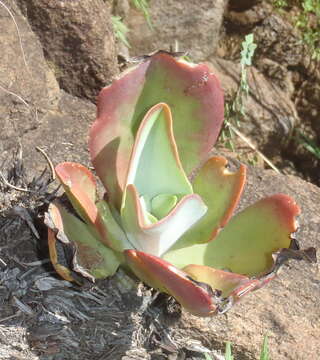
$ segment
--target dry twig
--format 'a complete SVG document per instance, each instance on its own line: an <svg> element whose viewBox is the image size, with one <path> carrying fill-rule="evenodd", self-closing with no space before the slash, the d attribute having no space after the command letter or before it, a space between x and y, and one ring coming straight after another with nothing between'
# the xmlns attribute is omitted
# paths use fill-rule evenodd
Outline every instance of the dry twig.
<svg viewBox="0 0 320 360"><path fill-rule="evenodd" d="M49 157L44 150L37 146L36 149L38 151L44 156L50 168L51 172L52 180L55 180L56 178L56 176L54 166L52 162Z"/></svg>

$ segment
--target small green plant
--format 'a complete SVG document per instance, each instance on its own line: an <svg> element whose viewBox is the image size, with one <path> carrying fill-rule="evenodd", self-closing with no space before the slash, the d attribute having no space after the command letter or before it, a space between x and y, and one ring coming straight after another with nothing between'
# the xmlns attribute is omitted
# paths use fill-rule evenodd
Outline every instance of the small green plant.
<svg viewBox="0 0 320 360"><path fill-rule="evenodd" d="M151 30L153 28L149 11L149 7L148 0L131 0L133 4L136 8L142 12Z"/></svg>
<svg viewBox="0 0 320 360"><path fill-rule="evenodd" d="M265 335L263 342L261 351L260 355L259 360L271 360L269 356L268 342L267 335ZM231 345L231 343L227 341L225 351L224 360L236 360L232 354ZM205 353L205 359L208 360L213 360L212 357Z"/></svg>
<svg viewBox="0 0 320 360"><path fill-rule="evenodd" d="M294 24L301 32L302 36L302 40L308 47L310 51L313 60L320 61L320 0L312 0L292 1L290 2L286 0L275 0L273 3L276 8L280 10L284 10L286 8L290 8L294 5L299 8L299 14L294 20Z"/></svg>
<svg viewBox="0 0 320 360"><path fill-rule="evenodd" d="M268 342L268 338L266 334L264 337L264 338L262 346L262 348L260 356L260 360L271 360L269 356Z"/></svg>
<svg viewBox="0 0 320 360"><path fill-rule="evenodd" d="M302 38L304 42L310 49L312 58L320 62L320 0L304 0L301 5L302 7L302 11L298 17L296 21L296 26L300 29L302 34ZM311 19L314 18L314 23L312 26Z"/></svg>
<svg viewBox="0 0 320 360"><path fill-rule="evenodd" d="M232 149L230 150L235 151L234 140L235 135L234 132L233 127L240 128L241 124L241 121L245 116L244 98L248 96L249 92L249 86L247 78L247 68L252 65L252 59L254 55L254 52L257 46L254 42L254 38L253 34L248 34L242 44L241 58L240 62L241 68L240 82L237 90L232 100L225 104L225 120L224 127L221 134L221 140L225 143L227 148Z"/></svg>
<svg viewBox="0 0 320 360"><path fill-rule="evenodd" d="M282 9L288 6L288 4L287 0L274 0L273 3L274 6L279 9Z"/></svg>
<svg viewBox="0 0 320 360"><path fill-rule="evenodd" d="M117 16L112 16L111 18L114 31L115 35L115 37L121 41L126 47L130 48L130 44L129 43L126 36L129 31L129 30L122 20L121 17Z"/></svg>
<svg viewBox="0 0 320 360"><path fill-rule="evenodd" d="M109 86L103 89L98 98L97 118L90 130L89 146L92 162L107 194L100 200L97 195L97 185L94 174L81 164L69 162L58 164L55 170L69 200L67 204L56 201L50 204L46 219L51 260L58 273L67 280L80 283L81 275L93 280L113 275L120 265L130 270L142 281L154 288L171 295L189 312L198 316L212 316L227 311L246 294L267 284L275 277L282 263L291 257L300 259L303 254L293 248L291 235L297 228L295 218L300 212L298 205L287 195L277 194L261 199L232 217L243 191L247 169L243 164L234 172L228 170L226 158L209 155L218 136L223 120L223 94L219 82L206 65L195 65L180 60L163 51L159 51L125 72Z"/></svg>
<svg viewBox="0 0 320 360"><path fill-rule="evenodd" d="M125 46L129 48L131 47L128 40L127 39L127 34L129 31L128 27L125 25L120 16L111 16L111 19L115 35L115 37L121 41ZM152 29L152 24L147 0L131 0L133 4L138 10L142 12L150 28Z"/></svg>
<svg viewBox="0 0 320 360"><path fill-rule="evenodd" d="M297 134L296 139L306 150L313 154L316 158L320 160L320 147L311 139L307 136L301 132L299 131Z"/></svg>
<svg viewBox="0 0 320 360"><path fill-rule="evenodd" d="M229 342L226 343L225 356L225 360L234 360L234 357L232 356L231 343Z"/></svg>

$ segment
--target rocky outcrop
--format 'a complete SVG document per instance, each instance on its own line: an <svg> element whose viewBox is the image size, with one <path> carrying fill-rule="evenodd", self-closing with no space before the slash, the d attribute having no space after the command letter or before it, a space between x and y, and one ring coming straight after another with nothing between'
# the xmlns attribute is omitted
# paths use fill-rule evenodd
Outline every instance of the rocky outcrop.
<svg viewBox="0 0 320 360"><path fill-rule="evenodd" d="M279 154L282 148L287 145L287 141L297 123L298 118L294 104L290 99L290 95L286 90L281 88L272 82L254 67L250 67L247 72L249 88L249 96L243 99L244 103L245 116L240 123L239 128L257 147L261 151L269 156L274 156ZM225 92L226 100L232 100L238 88L241 75L240 65L233 62L222 59L214 58L209 63L214 73L218 76ZM290 79L287 84L290 86Z"/></svg>
<svg viewBox="0 0 320 360"><path fill-rule="evenodd" d="M319 171L319 159L308 148L308 138L313 144L312 148L319 147L320 140L318 116L320 112L319 91L320 68L319 63L312 54L312 50L303 39L312 38L307 29L299 29L296 25L302 7L289 3L287 8L279 11L274 7L275 2L269 1L260 2L248 1L244 2L247 6L242 6L243 2L237 7L234 1L230 1L228 10L225 14L225 20L226 31L220 40L217 52L221 57L235 62L239 62L242 42L245 34L254 33L254 40L257 45L253 61L254 66L272 83L284 91L294 104L299 120L292 136L287 138L287 147L282 146L281 157L276 157L271 160L286 172L298 174L318 185L320 184ZM312 31L312 21L313 15L310 14L310 31ZM307 135L307 140L300 134Z"/></svg>
<svg viewBox="0 0 320 360"><path fill-rule="evenodd" d="M90 99L94 101L99 91L117 72L116 52L110 16L110 10L107 4L102 0L80 1L64 1L30 0L17 0L24 13L41 42L46 59L54 72L61 88L73 95Z"/></svg>
<svg viewBox="0 0 320 360"><path fill-rule="evenodd" d="M26 133L35 129L41 124L43 111L51 111L56 108L60 97L60 90L54 75L45 62L41 45L26 20L21 14L17 6L12 2L11 11L19 29L17 29L13 20L5 8L0 5L0 41L2 50L0 52L0 110L1 114L0 121L1 128L0 139L0 152L1 156L5 156L6 150L17 145L21 137Z"/></svg>
<svg viewBox="0 0 320 360"><path fill-rule="evenodd" d="M0 139L0 162L4 161L12 150L21 143L27 166L37 171L44 167L43 158L36 152L35 147L39 146L44 148L52 158L55 163L63 160L87 161L86 137L89 126L95 116L95 107L91 102L70 95L60 89L54 73L45 60L41 43L16 5L12 3L11 11L18 26L18 32L13 20L5 8L0 6L0 39L3 49L0 53L1 66L0 71L0 108L2 115L0 119L1 130ZM105 84L108 74L104 72L102 62L95 70L104 78L99 84L91 85L83 83L82 87L87 89L92 95L98 91L97 87ZM72 56L78 57L78 63L83 65L88 57L95 61L95 51L91 49L92 53L87 49L88 56L83 58L81 52L74 52ZM68 76L76 77L76 71L69 67L64 67L68 74L63 80L68 82ZM52 47L52 56L59 54L65 60L64 56L57 48L53 50L54 39L50 43ZM115 57L112 57L111 66L116 62ZM80 77L76 81L81 82Z"/></svg>
<svg viewBox="0 0 320 360"><path fill-rule="evenodd" d="M273 13L266 17L254 30L255 41L259 44L257 50L257 56L264 56L286 66L297 66L302 63L306 59L305 47L301 41L296 30L289 21L286 20L278 14Z"/></svg>

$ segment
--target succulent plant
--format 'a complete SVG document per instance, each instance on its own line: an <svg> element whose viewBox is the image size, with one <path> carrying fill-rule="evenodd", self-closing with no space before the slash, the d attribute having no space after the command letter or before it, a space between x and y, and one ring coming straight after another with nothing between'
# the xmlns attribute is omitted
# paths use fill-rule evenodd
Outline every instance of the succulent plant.
<svg viewBox="0 0 320 360"><path fill-rule="evenodd" d="M145 283L172 296L194 315L210 316L227 310L244 295L264 285L274 277L280 265L288 258L315 258L314 249L299 251L291 235L297 230L296 217L300 210L291 198L283 194L274 195L263 199L243 210L230 219L243 191L247 169L243 164L235 171L229 171L226 158L209 155L218 136L223 120L223 94L217 79L205 65L194 65L175 58L161 50L125 72L99 94L97 118L89 134L89 148L93 165L106 191L102 200L97 199L97 186L93 174L81 164L66 162L56 166L56 173L73 208L57 201L50 204L46 219L51 260L58 273L67 280L80 282L78 273L93 280L113 275L121 264L128 268Z"/></svg>

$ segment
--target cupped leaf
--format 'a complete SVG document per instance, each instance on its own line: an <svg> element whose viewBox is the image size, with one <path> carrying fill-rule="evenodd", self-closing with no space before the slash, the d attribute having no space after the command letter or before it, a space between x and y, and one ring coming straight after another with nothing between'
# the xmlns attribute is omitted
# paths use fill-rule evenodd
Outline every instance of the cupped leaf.
<svg viewBox="0 0 320 360"><path fill-rule="evenodd" d="M57 175L72 205L80 217L85 221L87 225L92 225L98 230L101 241L106 245L117 251L121 251L126 248L131 248L125 234L114 218L108 204L104 201L101 201L96 204L96 182L91 172L85 167L77 163L66 162L58 165L55 169Z"/></svg>
<svg viewBox="0 0 320 360"><path fill-rule="evenodd" d="M178 60L165 53L158 52L142 63L126 72L110 86L103 89L99 95L97 120L93 125L90 133L89 146L92 160L98 175L109 192L111 201L120 207L121 201L121 193L125 187L127 171L129 164L128 155L131 151L136 133L144 116L151 107L161 102L167 103L172 110L174 122L174 132L183 167L188 175L204 160L216 140L223 121L223 94L219 82L206 65L195 65Z"/></svg>
<svg viewBox="0 0 320 360"><path fill-rule="evenodd" d="M164 260L146 253L134 250L126 250L125 255L126 261L136 276L149 285L161 291L171 295L185 308L191 313L198 316L210 316L215 314L218 310L218 308L214 302L215 294L208 289L203 288L202 286L189 278L186 273L176 268Z"/></svg>
<svg viewBox="0 0 320 360"><path fill-rule="evenodd" d="M246 166L240 165L239 169L235 172L231 172L227 167L228 161L222 157L212 157L203 165L195 176L192 183L194 193L199 195L208 207L208 212L189 230L182 237L172 248L177 249L199 243L203 243L211 241L216 237L218 233L227 223L231 217L234 210L238 204L244 187L246 176Z"/></svg>
<svg viewBox="0 0 320 360"><path fill-rule="evenodd" d="M194 194L184 196L168 215L155 223L151 223L148 218L148 215L142 205L136 189L134 185L130 184L126 190L126 200L121 215L123 225L129 240L136 249L158 256L160 256L170 248L182 235L186 231L204 215L207 209L206 206L198 195Z"/></svg>
<svg viewBox="0 0 320 360"><path fill-rule="evenodd" d="M159 103L149 110L141 124L137 133L131 156L126 183L126 185L130 184L134 184L140 196L150 201L150 205L158 205L153 200L162 194L178 195L179 199L184 195L192 193L192 187L182 167L179 157L173 133L171 112L169 107L163 103ZM125 201L126 196L124 193L123 200L123 206Z"/></svg>
<svg viewBox="0 0 320 360"><path fill-rule="evenodd" d="M169 106L163 103L160 103L151 108L147 113L142 122L137 133L131 156L130 161L126 184L134 184L140 196L148 199L152 202L153 198L161 194L177 194L180 198L184 195L188 194L192 194L192 187L182 167L179 156L173 133L171 112ZM125 201L125 195L122 200Z"/></svg>
<svg viewBox="0 0 320 360"><path fill-rule="evenodd" d="M79 216L87 223L95 223L97 216L97 209L95 204L96 198L96 182L92 173L87 168L80 164L71 162L64 162L56 166L55 171L68 197Z"/></svg>
<svg viewBox="0 0 320 360"><path fill-rule="evenodd" d="M70 213L62 206L57 203L51 203L46 217L46 223L49 228L49 247L50 255L53 265L58 273L67 280L71 281L75 281L72 271L77 271L94 281L95 278L103 278L114 274L120 264L119 259L114 251L108 248L101 243L97 231L92 227L86 224L75 216ZM61 253L62 248L60 242L65 245L69 252L66 263L61 263ZM71 261L67 260L71 257Z"/></svg>
<svg viewBox="0 0 320 360"><path fill-rule="evenodd" d="M102 239L105 239L104 243L108 246L117 251L121 252L125 249L131 249L132 246L127 237L124 231L120 225L120 217L119 213L115 214L116 210L112 211L109 205L106 201L102 200L97 203L97 207L99 216L95 224L100 234L102 234Z"/></svg>
<svg viewBox="0 0 320 360"><path fill-rule="evenodd" d="M199 265L188 265L182 270L186 273L195 281L206 283L217 292L221 292L221 297L224 299L228 299L229 301L225 307L221 312L227 311L244 296L262 287L267 284L276 276L276 272L273 271L258 278L252 278L234 273L216 269L207 266Z"/></svg>
<svg viewBox="0 0 320 360"><path fill-rule="evenodd" d="M247 208L233 217L227 225L219 233L216 239L206 244L191 246L171 251L165 254L164 258L179 268L183 268L189 264L203 265L219 269L226 270L251 277L263 274L270 271L274 263L272 254L283 248L289 248L291 241L291 234L297 230L297 224L295 218L301 211L294 201L288 196L281 194L277 194L261 200Z"/></svg>
<svg viewBox="0 0 320 360"><path fill-rule="evenodd" d="M176 195L168 194L161 194L152 198L150 206L150 210L155 217L159 219L160 219L166 216L176 205L178 201L178 197Z"/></svg>
<svg viewBox="0 0 320 360"><path fill-rule="evenodd" d="M205 283L211 286L212 289L220 290L223 297L228 297L235 289L244 284L248 282L249 278L245 276L221 270L212 268L207 266L199 265L193 265L191 264L182 269L186 273L194 280Z"/></svg>

